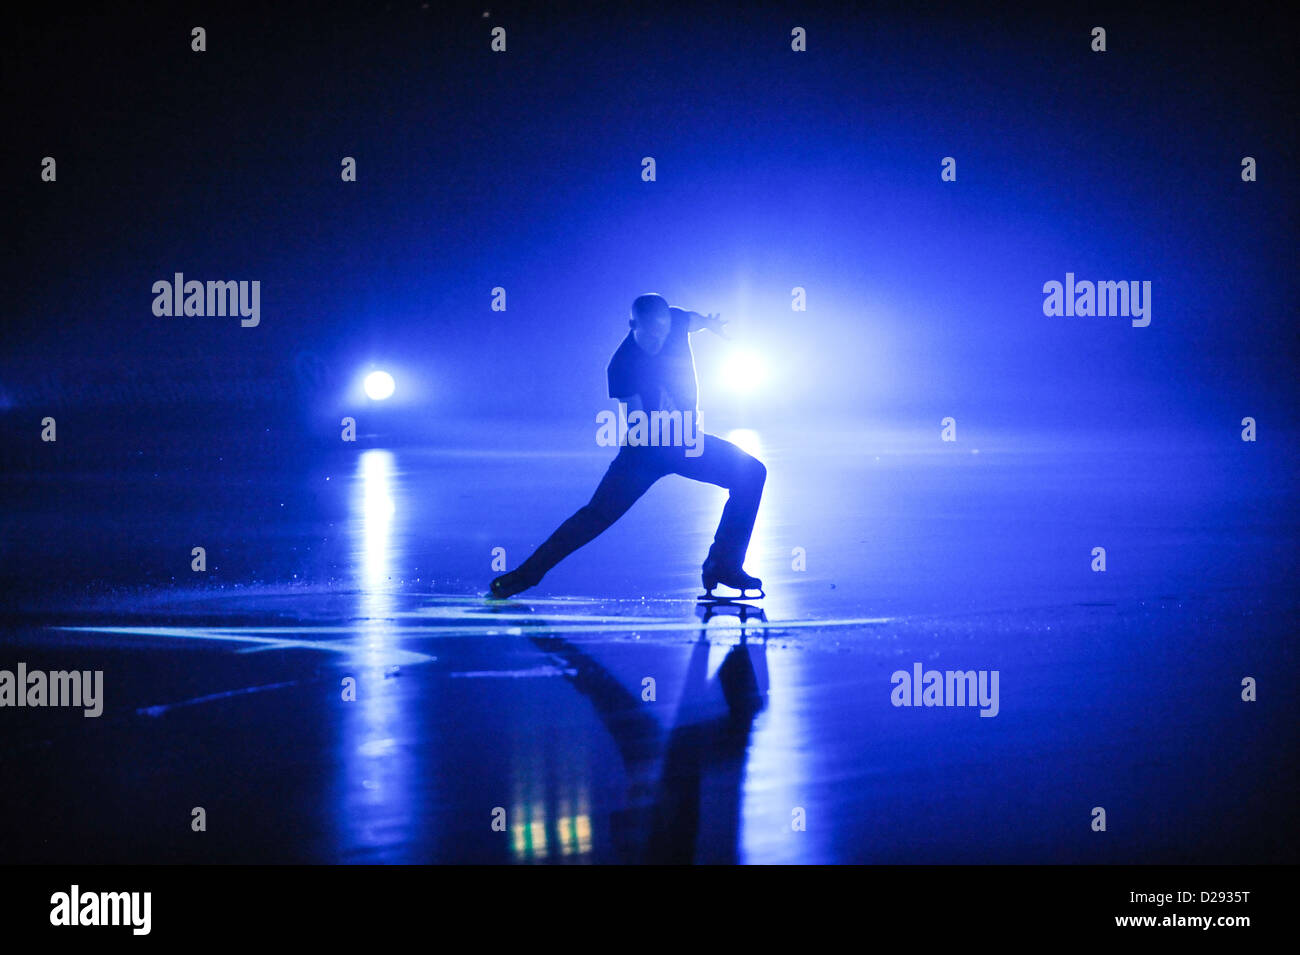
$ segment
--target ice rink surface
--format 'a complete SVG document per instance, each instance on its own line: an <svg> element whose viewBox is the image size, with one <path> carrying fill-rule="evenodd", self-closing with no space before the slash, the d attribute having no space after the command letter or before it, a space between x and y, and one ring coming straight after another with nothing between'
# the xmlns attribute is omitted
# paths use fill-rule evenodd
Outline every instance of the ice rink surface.
<svg viewBox="0 0 1300 955"><path fill-rule="evenodd" d="M0 846L10 862L257 862L1240 863L1296 861L1295 468L1288 450L1184 436L1068 441L1011 433L951 446L858 433L732 434L766 462L770 474L747 568L764 579L763 617L698 612L699 569L726 492L667 477L604 536L560 565L538 588L505 602L484 599L495 556L514 566L592 492L609 456L564 436L328 450L198 446L187 455L122 445L5 471L2 549L0 669L103 671L103 715L87 719L78 708L11 708L0 758ZM978 705L895 706L897 672L974 672L997 696ZM1093 547L1106 548L1106 572L1093 571ZM1242 701L1243 679L1256 680L1258 701ZM194 808L206 811L206 832L191 830ZM1094 808L1105 808L1106 832L1093 831ZM200 545L207 569L190 569Z"/></svg>

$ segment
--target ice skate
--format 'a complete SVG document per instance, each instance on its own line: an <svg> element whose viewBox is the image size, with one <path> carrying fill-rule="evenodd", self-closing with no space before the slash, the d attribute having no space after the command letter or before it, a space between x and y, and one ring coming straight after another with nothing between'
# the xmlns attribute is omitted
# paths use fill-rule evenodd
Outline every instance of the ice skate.
<svg viewBox="0 0 1300 955"><path fill-rule="evenodd" d="M536 586L540 581L531 579L518 569L505 573L493 579L490 585L490 596L499 599L507 599L517 594Z"/></svg>
<svg viewBox="0 0 1300 955"><path fill-rule="evenodd" d="M761 580L748 574L740 566L728 566L711 556L702 567L702 581L705 593L698 599L723 602L730 601L759 599L765 596ZM733 597L715 595L714 591L719 583L739 591L739 596ZM749 594L749 590L756 590L758 594Z"/></svg>

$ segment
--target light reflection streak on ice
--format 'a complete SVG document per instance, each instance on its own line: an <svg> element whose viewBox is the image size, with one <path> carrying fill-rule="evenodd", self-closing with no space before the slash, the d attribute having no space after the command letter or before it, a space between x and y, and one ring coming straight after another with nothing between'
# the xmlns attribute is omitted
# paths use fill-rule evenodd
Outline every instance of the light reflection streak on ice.
<svg viewBox="0 0 1300 955"><path fill-rule="evenodd" d="M364 626L320 625L314 626L189 627L132 626L65 626L52 628L67 631L205 640L224 640L256 644L255 650L290 647L352 654L364 652L368 647L355 643L282 639L295 635L317 634L323 636L365 634ZM544 633L569 634L615 634L633 632L698 632L702 625L697 621L683 621L645 623L632 619L613 619L606 623L552 626L545 617L535 624L485 621L479 627L386 625L385 632L389 638L468 637L479 635L519 635ZM845 618L759 621L750 619L745 625L746 630L777 633L787 630L814 630L886 625L898 618L888 617ZM391 662L404 653L408 662L427 662L436 658L391 647L381 658ZM716 629L733 629L737 625L719 625ZM511 621L528 619L522 616Z"/></svg>

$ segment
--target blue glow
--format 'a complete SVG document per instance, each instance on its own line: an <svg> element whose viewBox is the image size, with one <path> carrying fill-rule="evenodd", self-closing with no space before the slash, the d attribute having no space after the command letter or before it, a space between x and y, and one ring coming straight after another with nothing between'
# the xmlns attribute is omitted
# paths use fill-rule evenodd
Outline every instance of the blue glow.
<svg viewBox="0 0 1300 955"><path fill-rule="evenodd" d="M126 20L32 32L21 128L59 131L59 103L74 103L77 141L133 143L96 159L107 189L29 184L21 189L10 343L0 351L0 419L11 422L22 466L0 468L11 506L0 517L0 583L47 618L108 623L40 636L138 660L145 713L225 708L208 727L233 741L198 764L198 784L246 767L267 811L286 842L335 826L324 852L344 861L618 859L624 823L662 777L667 803L699 808L701 859L727 858L739 821L746 861L1221 862L1265 852L1294 798L1235 780L1270 778L1295 741L1295 699L1238 706L1236 680L1285 681L1294 609L1297 366L1294 180L1275 172L1292 149L1288 34L1224 16L1214 23L1214 69L1204 69L1204 22L1131 12L1106 56L1090 54L1081 18L801 12L811 51L784 49L786 25L759 6L700 21L667 11L612 29L607 18L539 18L508 58L433 26L414 30L414 9L320 23L289 66L312 81L293 122L282 121L283 64L249 43L224 50L231 95L212 96L207 71L178 71L161 105L206 104L184 128L187 159L138 175L137 156L173 156L176 124L160 123L155 56L121 57L122 82L87 84L76 62L139 31ZM652 288L684 308L723 315L731 339L692 335L703 427L762 459L769 472L745 566L765 582L767 620L695 619L699 571L728 492L675 477L659 481L614 525L511 604L482 600L489 577L519 561L592 493L614 452L592 440L632 297ZM913 664L1006 672L1002 716L893 708L888 675ZM173 740L152 733L63 753L74 780L103 780L102 814L64 832L104 831ZM151 284L181 272L195 279L261 280L266 310L257 328L228 316L151 315ZM1149 323L1043 310L1045 282L1150 282ZM700 728L744 658L772 695L763 712ZM1095 798L1119 807L1138 838L1091 838L1079 813ZM331 167L343 150L359 152L360 179L343 183ZM221 148L231 129L264 130L246 150ZM74 754L140 757L84 772ZM510 807L508 831L488 831L483 807ZM664 675L655 707L639 696L644 672ZM50 818L93 808L71 788ZM45 415L58 418L60 444L35 438ZM104 593L102 620L68 608ZM288 772L309 780L320 798L278 784ZM1259 155L1260 181L1239 178L1244 154ZM186 569L193 545L208 547L208 571ZM351 48L366 76L330 67ZM808 832L790 829L793 806L808 809ZM276 702L320 700L321 717ZM339 701L342 678L356 678L356 699Z"/></svg>

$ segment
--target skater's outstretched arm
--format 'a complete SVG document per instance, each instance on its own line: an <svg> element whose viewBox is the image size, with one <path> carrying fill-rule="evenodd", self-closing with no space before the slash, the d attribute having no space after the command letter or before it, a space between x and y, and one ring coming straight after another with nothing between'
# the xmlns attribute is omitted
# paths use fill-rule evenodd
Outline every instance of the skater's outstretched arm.
<svg viewBox="0 0 1300 955"><path fill-rule="evenodd" d="M679 312L684 314L688 320L688 333L706 329L712 331L722 337L727 338L724 327L727 323L718 313L703 314L671 306L670 312Z"/></svg>

